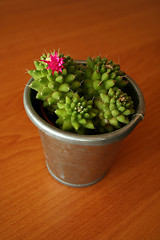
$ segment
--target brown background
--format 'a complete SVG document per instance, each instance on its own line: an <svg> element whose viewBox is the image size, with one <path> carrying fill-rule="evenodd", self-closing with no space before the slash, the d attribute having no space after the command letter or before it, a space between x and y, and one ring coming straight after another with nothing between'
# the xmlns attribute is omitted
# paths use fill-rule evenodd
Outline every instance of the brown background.
<svg viewBox="0 0 160 240"><path fill-rule="evenodd" d="M160 106L160 71L159 67L160 61L159 57L160 51L160 0L137 0L131 1L123 0L101 1L93 0L69 1L42 0L36 1L0 0L0 93L1 113L0 146L1 150L0 161L0 240L27 240L31 239L48 240L52 239L59 240L154 240L160 239L160 143L159 138ZM43 52L58 49L59 47L64 54L71 54L74 59L84 59L88 56L101 55L120 63L122 68L138 83L144 95L146 103L146 111L145 120L139 124L132 134L123 141L121 151L109 172L103 180L90 187L77 189L65 186L53 179L46 169L44 157L37 128L30 122L24 111L22 98L25 85L29 81L29 76L26 72L27 69L33 69L33 60L38 59Z"/></svg>

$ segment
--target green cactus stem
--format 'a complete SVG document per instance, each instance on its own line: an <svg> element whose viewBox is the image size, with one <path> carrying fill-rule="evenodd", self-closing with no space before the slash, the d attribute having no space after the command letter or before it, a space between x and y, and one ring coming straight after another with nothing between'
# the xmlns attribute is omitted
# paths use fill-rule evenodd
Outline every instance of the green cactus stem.
<svg viewBox="0 0 160 240"><path fill-rule="evenodd" d="M94 123L93 123L92 119L98 114L98 110L94 108L93 107L93 101L84 99L84 97L80 97L76 92L72 98L69 98L67 95L65 98L65 102L61 102L57 103L58 108L55 112L58 117L56 124L58 124L63 130L70 131L74 131L76 132L83 129L95 129Z"/></svg>
<svg viewBox="0 0 160 240"><path fill-rule="evenodd" d="M94 103L97 108L100 111L99 114L97 123L100 127L99 128L101 132L111 131L115 129L118 129L125 125L129 123L129 116L133 114L134 112L133 102L130 96L127 95L127 93L123 93L121 89L120 89L116 87L114 88L110 88L107 94L102 93L100 94L100 98L95 100Z"/></svg>
<svg viewBox="0 0 160 240"><path fill-rule="evenodd" d="M125 76L127 75L124 72L120 71L120 66L119 64L115 64L111 59L109 62L107 58L102 58L99 56L96 58L87 57L87 65L85 71L85 78L83 82L83 86L85 95L85 97L89 99L94 97L98 97L100 94L106 92L103 90L108 90L113 87L116 86L122 89L123 88L128 84L128 82Z"/></svg>
<svg viewBox="0 0 160 240"><path fill-rule="evenodd" d="M83 80L84 70L84 66L73 62L73 60L70 56L64 57L62 53L60 56L64 58L64 62L62 72L53 71L50 69L46 69L48 65L45 62L41 61L36 61L34 62L36 69L34 70L29 70L28 73L35 79L31 83L29 87L33 89L38 92L37 93L36 98L43 101L43 105L53 111L57 109L57 103L60 101L64 101L65 97L67 96L72 97L74 93L80 89L81 83ZM48 58L49 60L49 55L44 55L40 57L46 62ZM72 66L72 71L71 69Z"/></svg>

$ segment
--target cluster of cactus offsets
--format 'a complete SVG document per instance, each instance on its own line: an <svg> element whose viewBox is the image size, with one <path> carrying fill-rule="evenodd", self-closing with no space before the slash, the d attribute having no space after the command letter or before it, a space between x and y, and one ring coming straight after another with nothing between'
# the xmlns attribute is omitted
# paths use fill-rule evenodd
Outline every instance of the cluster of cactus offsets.
<svg viewBox="0 0 160 240"><path fill-rule="evenodd" d="M102 133L107 132L111 132L115 129L117 129L121 128L124 124L128 124L129 120L128 116L133 114L134 113L133 102L130 96L127 95L127 93L123 93L122 90L116 87L112 87L114 88L110 88L106 94L105 93L101 93L99 99L95 99L94 104L95 102L95 106L99 109L99 119L98 124L99 132Z"/></svg>
<svg viewBox="0 0 160 240"><path fill-rule="evenodd" d="M56 122L63 130L69 131L73 131L74 129L79 133L84 133L86 128L89 129L93 129L95 128L94 124L92 120L99 112L98 110L93 107L93 100L87 100L82 96L81 98L76 92L72 98L67 97L66 95L65 102L61 102L57 103L58 108L55 112L58 117L59 117Z"/></svg>
<svg viewBox="0 0 160 240"><path fill-rule="evenodd" d="M43 54L39 61L35 61L34 64L36 68L35 70L29 70L28 73L34 78L29 87L37 91L36 98L43 102L43 107L47 108L52 115L57 117L54 121L55 125L56 125L63 130L73 132L80 134L95 134L111 132L124 126L129 123L130 116L134 113L134 106L131 97L121 90L128 84L126 74L120 70L120 65L99 56L95 58L88 57L85 64L81 64L71 58L72 57L55 52L48 54Z"/></svg>

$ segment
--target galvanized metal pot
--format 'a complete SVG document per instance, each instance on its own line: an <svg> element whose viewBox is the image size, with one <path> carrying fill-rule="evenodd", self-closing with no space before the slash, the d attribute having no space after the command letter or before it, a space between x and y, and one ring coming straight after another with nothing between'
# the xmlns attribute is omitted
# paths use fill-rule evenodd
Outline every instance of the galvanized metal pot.
<svg viewBox="0 0 160 240"><path fill-rule="evenodd" d="M43 117L41 113L40 102L35 99L36 92L34 90L30 89L28 85L33 81L33 78L30 79L24 91L24 106L28 116L34 125L38 127L44 151L47 167L52 176L60 182L70 186L79 187L92 185L102 179L106 174L115 158L121 142L124 138L128 136L137 125L144 118L145 104L142 92L134 80L127 76L129 82L128 87L128 92L132 97L135 105L136 111L129 124L120 129L110 133L95 135L80 135L63 131L48 123Z"/></svg>

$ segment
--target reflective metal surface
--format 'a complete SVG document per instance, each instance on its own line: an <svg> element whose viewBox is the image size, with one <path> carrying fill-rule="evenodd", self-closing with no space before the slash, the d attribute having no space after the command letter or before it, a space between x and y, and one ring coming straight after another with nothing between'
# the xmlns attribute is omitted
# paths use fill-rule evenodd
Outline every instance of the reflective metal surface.
<svg viewBox="0 0 160 240"><path fill-rule="evenodd" d="M117 154L118 149L119 151L120 142L116 142L116 143L98 146L76 145L60 141L40 130L39 130L42 143L44 151L46 162L48 169L52 176L61 182L66 184L70 186L76 186L78 187L91 185L99 180L106 174L110 167Z"/></svg>

